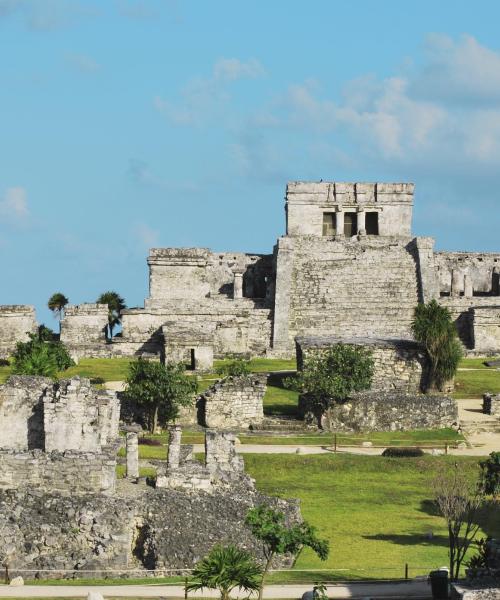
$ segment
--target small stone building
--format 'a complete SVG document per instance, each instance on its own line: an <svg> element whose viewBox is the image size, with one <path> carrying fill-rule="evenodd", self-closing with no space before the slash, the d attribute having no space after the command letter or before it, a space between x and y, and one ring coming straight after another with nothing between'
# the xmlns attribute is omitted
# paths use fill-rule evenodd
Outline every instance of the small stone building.
<svg viewBox="0 0 500 600"><path fill-rule="evenodd" d="M66 346L73 359L77 360L82 357L91 356L96 357L100 356L105 357L110 355L110 351L107 347L105 330L108 323L108 307L106 304L88 303L84 303L79 305L69 305L65 307L64 317L61 321L61 330L60 339Z"/></svg>
<svg viewBox="0 0 500 600"><path fill-rule="evenodd" d="M15 349L17 342L24 342L28 340L28 334L37 332L37 325L34 307L25 305L0 305L0 359L7 359Z"/></svg>
<svg viewBox="0 0 500 600"><path fill-rule="evenodd" d="M81 493L92 492L113 493L115 486L116 453L118 445L119 402L115 393L97 390L91 387L89 379L74 378L57 382L42 377L12 376L6 384L0 386L0 421L2 425L0 432L0 489L14 489L26 486L34 486L42 490L60 491L66 493Z"/></svg>

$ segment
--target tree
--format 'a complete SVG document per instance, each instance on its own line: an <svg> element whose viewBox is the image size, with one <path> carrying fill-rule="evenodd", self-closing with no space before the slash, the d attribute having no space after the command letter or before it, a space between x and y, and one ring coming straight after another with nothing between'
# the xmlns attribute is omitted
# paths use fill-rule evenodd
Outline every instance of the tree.
<svg viewBox="0 0 500 600"><path fill-rule="evenodd" d="M226 546L216 545L209 554L195 565L192 575L197 581L193 581L187 584L186 591L196 591L205 588L219 590L221 600L229 600L231 591L235 588L240 588L247 592L257 591L259 587L259 580L262 570L251 555L233 545Z"/></svg>
<svg viewBox="0 0 500 600"><path fill-rule="evenodd" d="M38 375L48 377L55 377L56 373L66 369L74 364L65 347L61 342L55 341L47 341L48 333L47 335L48 328L40 327L39 334L28 334L30 339L26 342L17 342L16 349L13 354L13 373L17 374L32 375Z"/></svg>
<svg viewBox="0 0 500 600"><path fill-rule="evenodd" d="M373 359L370 351L366 348L339 343L328 349L324 354L310 357L305 361L303 369L297 373L296 378L285 378L285 386L290 387L306 395L319 406L325 407L333 400L339 402L346 400L353 392L361 391L370 387L373 375Z"/></svg>
<svg viewBox="0 0 500 600"><path fill-rule="evenodd" d="M476 481L471 481L470 476L456 465L452 468L441 472L434 481L433 486L437 508L446 521L448 530L450 576L452 580L458 580L460 569L469 548L473 542L480 528L476 523L476 518L484 497L482 485Z"/></svg>
<svg viewBox="0 0 500 600"><path fill-rule="evenodd" d="M61 327L61 319L64 315L64 307L68 304L69 300L65 295L60 292L55 293L49 298L47 306L53 313L55 318L59 319L59 331Z"/></svg>
<svg viewBox="0 0 500 600"><path fill-rule="evenodd" d="M113 336L113 330L115 326L121 324L121 311L126 308L125 300L116 292L112 291L107 291L100 295L96 302L100 304L106 304L108 307L108 316L107 337L110 341Z"/></svg>
<svg viewBox="0 0 500 600"><path fill-rule="evenodd" d="M429 388L442 391L446 382L451 380L455 376L459 362L463 354L462 348L458 338L457 331L449 311L446 307L440 306L435 299L427 304L420 304L415 308L414 319L412 323L412 331L415 339L424 346L430 362L429 383Z"/></svg>
<svg viewBox="0 0 500 600"><path fill-rule="evenodd" d="M164 365L158 362L147 361L140 359L130 364L126 388L124 395L127 400L134 402L145 411L148 430L152 433L156 433L159 417L166 423L177 418L180 406L187 406L192 403L198 386L196 378L185 374L184 365L171 363Z"/></svg>
<svg viewBox="0 0 500 600"><path fill-rule="evenodd" d="M500 495L500 452L491 452L486 460L479 463L482 471L481 476L485 493L495 496Z"/></svg>
<svg viewBox="0 0 500 600"><path fill-rule="evenodd" d="M304 547L309 547L323 560L327 559L329 552L329 546L327 541L319 539L316 535L315 528L305 521L291 525L286 525L284 513L263 504L249 510L246 517L246 524L256 538L262 541L265 564L259 588L259 600L262 600L264 581L268 571L276 554L291 554L296 558Z"/></svg>

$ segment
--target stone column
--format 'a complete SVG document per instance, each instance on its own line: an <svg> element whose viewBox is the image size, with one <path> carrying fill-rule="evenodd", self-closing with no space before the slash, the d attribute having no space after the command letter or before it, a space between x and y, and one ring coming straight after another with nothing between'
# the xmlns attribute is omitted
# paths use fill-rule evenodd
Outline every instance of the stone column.
<svg viewBox="0 0 500 600"><path fill-rule="evenodd" d="M182 431L180 426L171 426L169 429L169 440L168 449L167 470L175 470L179 468L180 461L181 441Z"/></svg>
<svg viewBox="0 0 500 600"><path fill-rule="evenodd" d="M365 220L366 214L364 208L358 208L357 217L357 232L361 235L366 235L366 222L365 224L366 218Z"/></svg>
<svg viewBox="0 0 500 600"><path fill-rule="evenodd" d="M238 299L243 298L243 273L241 272L234 272L234 299Z"/></svg>
<svg viewBox="0 0 500 600"><path fill-rule="evenodd" d="M342 207L339 206L337 209L336 216L336 235L339 236L343 236L344 234L344 213Z"/></svg>
<svg viewBox="0 0 500 600"><path fill-rule="evenodd" d="M139 476L139 464L138 441L138 437L137 433L133 432L128 432L126 435L126 479L137 479Z"/></svg>
<svg viewBox="0 0 500 600"><path fill-rule="evenodd" d="M464 297L471 298L473 297L473 286L472 279L470 275L471 274L466 273L464 276Z"/></svg>
<svg viewBox="0 0 500 600"><path fill-rule="evenodd" d="M451 276L451 290L450 295L454 297L460 296L460 294L463 282L463 278L460 271L457 269L453 269Z"/></svg>

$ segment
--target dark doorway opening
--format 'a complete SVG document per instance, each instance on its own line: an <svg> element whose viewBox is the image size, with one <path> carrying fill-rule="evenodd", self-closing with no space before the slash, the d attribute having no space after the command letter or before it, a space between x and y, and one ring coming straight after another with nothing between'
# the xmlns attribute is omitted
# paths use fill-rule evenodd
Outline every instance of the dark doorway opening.
<svg viewBox="0 0 500 600"><path fill-rule="evenodd" d="M351 237L357 234L357 213L353 212L346 212L344 215L344 235L347 237Z"/></svg>
<svg viewBox="0 0 500 600"><path fill-rule="evenodd" d="M196 360L195 353L195 349L190 349L190 355L189 353L190 360L188 368L188 370L192 370L194 371L196 367L195 358Z"/></svg>
<svg viewBox="0 0 500 600"><path fill-rule="evenodd" d="M365 218L365 226L367 235L379 235L378 216L378 212L367 212Z"/></svg>

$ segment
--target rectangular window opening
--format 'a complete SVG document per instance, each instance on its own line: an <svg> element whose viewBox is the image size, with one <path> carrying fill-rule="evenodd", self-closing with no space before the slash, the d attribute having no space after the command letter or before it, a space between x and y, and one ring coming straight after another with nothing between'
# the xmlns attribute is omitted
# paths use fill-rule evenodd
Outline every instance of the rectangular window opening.
<svg viewBox="0 0 500 600"><path fill-rule="evenodd" d="M357 234L357 213L353 212L346 212L344 215L344 233L345 237L351 237Z"/></svg>
<svg viewBox="0 0 500 600"><path fill-rule="evenodd" d="M367 212L365 216L365 226L367 235L379 235L378 216L378 212Z"/></svg>
<svg viewBox="0 0 500 600"><path fill-rule="evenodd" d="M323 215L323 231L322 236L336 236L336 213L326 212Z"/></svg>

